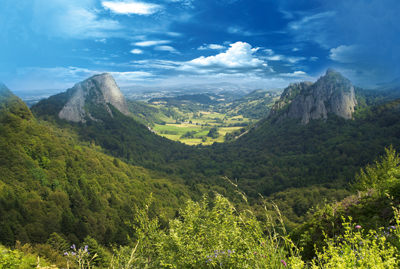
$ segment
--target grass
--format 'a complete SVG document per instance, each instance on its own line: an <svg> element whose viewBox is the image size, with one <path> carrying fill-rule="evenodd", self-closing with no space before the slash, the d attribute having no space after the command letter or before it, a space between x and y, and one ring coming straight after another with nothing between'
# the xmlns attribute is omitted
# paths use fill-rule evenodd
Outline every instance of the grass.
<svg viewBox="0 0 400 269"><path fill-rule="evenodd" d="M196 145L201 143L204 145L210 145L215 142L224 142L224 137L226 133L232 132L243 127L219 127L219 137L216 139L212 139L211 137L207 137L207 142L202 142L202 137L207 135L211 127L212 126L202 126L191 124L167 124L165 125L155 125L154 129L159 135L175 141L180 141L183 143L190 145ZM198 132L194 136L194 138L181 138L182 135L188 132L194 131ZM161 133L166 131L176 132L178 134L163 134Z"/></svg>

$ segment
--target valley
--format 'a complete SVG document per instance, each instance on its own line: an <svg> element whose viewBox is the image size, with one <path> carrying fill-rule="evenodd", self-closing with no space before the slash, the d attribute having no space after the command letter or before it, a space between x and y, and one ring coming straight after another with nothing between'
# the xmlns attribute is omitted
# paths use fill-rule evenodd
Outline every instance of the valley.
<svg viewBox="0 0 400 269"><path fill-rule="evenodd" d="M34 244L37 252L40 245L50 246L55 238L64 244L97 246L97 253L103 253L97 265L110 265L110 244L121 246L113 252L122 255L123 248L144 240L138 251L139 258L149 251L149 245L166 244L170 241L157 241L172 235L168 232L171 227L179 230L192 223L184 221L193 214L193 223L224 212L220 217L235 226L241 220L224 209L231 206L242 212L252 212L246 223L258 229L271 229L270 220L281 224L277 233L296 243L301 240L306 248L291 258L308 262L327 244L322 234L332 230L329 223L335 221L336 233L343 233L341 217L351 217L363 227L374 229L371 219L380 218L379 227L394 226L397 216L389 204L398 205L399 171L400 128L399 85L387 86L381 90L367 90L353 86L350 81L331 68L316 82L292 83L283 90L255 90L227 101L226 95L210 93L154 95L145 102L126 99L110 74L103 74L90 77L64 92L48 97L29 108L4 85L1 86L0 118L1 168L0 200L1 244L11 248L17 240L21 245ZM53 256L43 254L52 262L65 267L60 255L66 249L61 249ZM206 224L227 234L237 230L218 226L211 219ZM157 262L163 262L170 256L151 252ZM160 236L151 237L144 236L141 229L149 229ZM256 243L245 251L262 251ZM384 214L374 209L373 204L380 204ZM313 249L313 237L317 238L318 249ZM358 197L352 195L356 190L365 193ZM224 247L236 244L228 240L223 243ZM266 230L256 235L264 239ZM243 227L238 233L250 231ZM174 248L159 249L160 253ZM382 179L386 184L375 183ZM183 246L190 247L192 243L188 242ZM143 266L148 263L144 260L140 260ZM377 192L370 195L372 187Z"/></svg>
<svg viewBox="0 0 400 269"><path fill-rule="evenodd" d="M206 91L191 95L179 95L174 91L175 97L169 92L164 95L160 92L146 93L147 102L139 101L127 100L130 111L135 119L151 128L155 133L175 141L179 141L189 145L212 145L215 141L219 143L235 139L246 131L246 127L250 126L260 119L269 115L269 111L272 107L275 101L278 100L281 90L255 90L245 95L241 96L237 93L223 92L217 95L211 94ZM216 128L217 130L210 133L210 130Z"/></svg>

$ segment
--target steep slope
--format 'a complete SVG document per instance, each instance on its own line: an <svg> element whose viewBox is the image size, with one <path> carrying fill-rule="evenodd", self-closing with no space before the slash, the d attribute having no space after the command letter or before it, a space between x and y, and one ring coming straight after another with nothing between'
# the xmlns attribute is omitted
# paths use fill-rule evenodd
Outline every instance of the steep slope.
<svg viewBox="0 0 400 269"><path fill-rule="evenodd" d="M321 77L317 82L313 84L309 82L295 83L286 88L280 99L273 108L272 117L278 115L277 123L282 122L285 118L294 119L302 118L299 124L305 125L312 119L322 119L326 120L329 112L345 119L352 119L352 114L357 103L355 96L354 88L350 81L345 78L339 73L332 69L328 69L325 76ZM284 108L279 114L277 110Z"/></svg>
<svg viewBox="0 0 400 269"><path fill-rule="evenodd" d="M111 76L107 74L102 75L94 76L84 81L77 84L66 92L58 94L42 101L31 107L33 114L40 120L50 121L57 127L61 127L78 134L81 140L101 146L109 154L116 157L121 158L126 162L137 165L141 165L153 169L162 170L160 164L164 164L174 150L181 150L184 146L157 135L149 131L147 127L128 116L129 112L125 99L119 90Z"/></svg>
<svg viewBox="0 0 400 269"><path fill-rule="evenodd" d="M124 222L133 220L132 206L140 204L151 192L156 200L154 206L150 209L152 216L164 214L166 218L173 217L180 205L189 198L188 191L181 180L141 168L128 165L115 158L100 153L101 149L92 145L78 144L68 132L56 133L50 128L36 122L26 105L9 91L5 86L1 84L0 93L0 235L0 243L6 245L14 245L16 239L23 243L44 243L52 233L56 232L71 243L81 243L88 234L100 243L108 246L110 243L127 244L127 235L133 236L132 228Z"/></svg>
<svg viewBox="0 0 400 269"><path fill-rule="evenodd" d="M2 113L3 118L7 112L8 116L15 115L21 118L21 119L25 119L28 120L33 119L33 116L31 112L24 102L19 98L12 93L4 84L0 82L0 110Z"/></svg>
<svg viewBox="0 0 400 269"><path fill-rule="evenodd" d="M48 112L49 106L55 110L50 113L57 113L59 118L74 122L85 122L89 119L96 121L100 121L103 114L107 113L112 117L114 116L111 109L111 105L124 115L129 116L129 111L124 97L112 76L107 73L93 76L77 84L72 88L63 93L58 94L40 102L35 107L39 112L41 107L45 110L45 114L49 114Z"/></svg>

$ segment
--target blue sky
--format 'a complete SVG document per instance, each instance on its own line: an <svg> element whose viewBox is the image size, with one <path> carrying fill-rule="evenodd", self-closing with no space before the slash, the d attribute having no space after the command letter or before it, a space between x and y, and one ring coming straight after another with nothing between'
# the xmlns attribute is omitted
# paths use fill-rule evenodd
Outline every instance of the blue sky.
<svg viewBox="0 0 400 269"><path fill-rule="evenodd" d="M110 71L120 86L138 84L151 86L196 83L230 82L239 83L258 83L266 88L283 87L294 81L316 80L329 67L336 69L355 83L374 83L387 82L400 76L400 1L395 0L231 0L0 0L0 80L12 90L59 89L64 90L92 75Z"/></svg>

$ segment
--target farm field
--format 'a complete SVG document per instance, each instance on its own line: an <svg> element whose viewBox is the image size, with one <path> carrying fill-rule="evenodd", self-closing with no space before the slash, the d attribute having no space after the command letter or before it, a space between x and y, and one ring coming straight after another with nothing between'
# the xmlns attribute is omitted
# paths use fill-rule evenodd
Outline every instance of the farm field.
<svg viewBox="0 0 400 269"><path fill-rule="evenodd" d="M215 126L202 126L193 124L185 123L180 124L176 124L156 125L153 129L157 134L165 137L172 140L177 141L190 145L198 145L196 144L210 145L216 142L224 142L224 138L226 133L234 131L244 127L218 127L219 136L215 139L207 136L210 129ZM188 132L193 132L193 138L182 138L180 137ZM207 140L203 142L203 136Z"/></svg>

